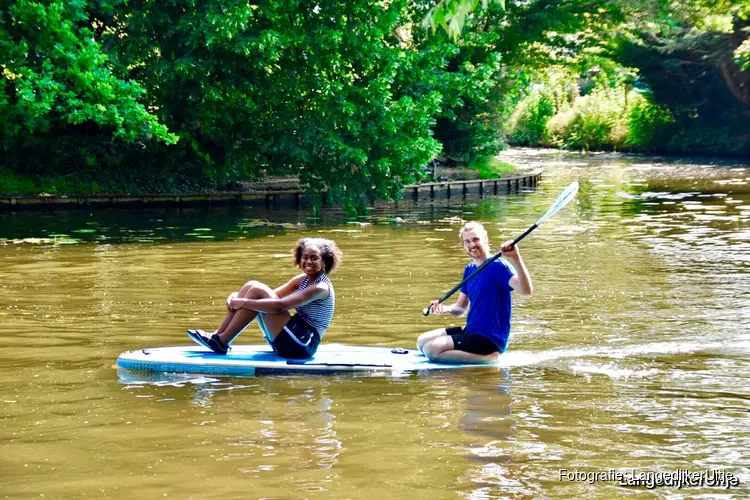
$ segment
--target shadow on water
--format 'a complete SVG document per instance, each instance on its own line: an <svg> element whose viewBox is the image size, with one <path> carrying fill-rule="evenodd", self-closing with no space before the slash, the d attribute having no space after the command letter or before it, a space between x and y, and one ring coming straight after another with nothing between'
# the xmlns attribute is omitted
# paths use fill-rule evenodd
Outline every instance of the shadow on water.
<svg viewBox="0 0 750 500"><path fill-rule="evenodd" d="M79 211L62 211L45 213L23 212L16 213L0 212L0 242L59 244L92 243L155 243L217 241L251 239L290 231L300 232L345 226L353 228L371 225L391 226L397 229L407 229L409 224L426 224L437 218L460 215L478 217L501 217L506 209L495 202L496 197L471 191L464 195L451 199L441 198L391 202L379 201L371 206L367 215L354 216L337 207L323 208L317 216L309 208L271 207L152 209L136 211L121 210ZM534 191L522 190L518 197Z"/></svg>

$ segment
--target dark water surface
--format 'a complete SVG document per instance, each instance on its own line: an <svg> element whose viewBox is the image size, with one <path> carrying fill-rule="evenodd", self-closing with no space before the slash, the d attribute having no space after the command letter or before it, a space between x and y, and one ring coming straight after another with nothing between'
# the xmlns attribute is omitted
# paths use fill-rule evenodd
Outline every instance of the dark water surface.
<svg viewBox="0 0 750 500"><path fill-rule="evenodd" d="M352 219L335 209L314 217L309 211L249 209L234 211L75 212L46 214L0 214L0 496L7 498L471 498L747 498L750 487L750 166L729 161L511 151L503 160L546 167L541 188L521 195L381 204L366 218ZM120 352L144 347L187 344L186 327L212 328L221 318L224 296L251 278L277 285L294 274L289 251L299 236L318 235L334 238L345 252L345 263L334 276L338 312L324 342L412 348L418 332L458 322L454 319L421 316L421 309L459 281L466 260L456 233L463 219L486 222L494 248L535 222L570 181L581 182L579 198L520 245L536 287L534 296L515 300L513 336L501 368L392 376L274 376L254 378L181 377L120 379L113 363ZM620 487L616 481L571 481L567 472L726 471L741 482L736 487ZM252 326L237 342L259 343L261 334Z"/></svg>

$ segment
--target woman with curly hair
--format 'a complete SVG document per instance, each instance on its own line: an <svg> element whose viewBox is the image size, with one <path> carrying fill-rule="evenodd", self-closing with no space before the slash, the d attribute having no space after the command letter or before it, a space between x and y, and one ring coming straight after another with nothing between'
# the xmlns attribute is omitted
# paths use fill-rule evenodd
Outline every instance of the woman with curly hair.
<svg viewBox="0 0 750 500"><path fill-rule="evenodd" d="M188 336L197 343L206 347L218 354L227 354L232 341L257 317L259 326L267 341L279 356L288 359L307 359L313 356L332 319L335 305L335 292L328 275L336 270L342 259L342 253L332 240L320 238L301 238L292 251L295 265L303 272L278 288L272 289L267 285L258 281L249 281L239 291L231 293L226 300L227 313L216 331L210 334L200 330L188 330ZM296 313L292 315L289 309L295 309Z"/></svg>

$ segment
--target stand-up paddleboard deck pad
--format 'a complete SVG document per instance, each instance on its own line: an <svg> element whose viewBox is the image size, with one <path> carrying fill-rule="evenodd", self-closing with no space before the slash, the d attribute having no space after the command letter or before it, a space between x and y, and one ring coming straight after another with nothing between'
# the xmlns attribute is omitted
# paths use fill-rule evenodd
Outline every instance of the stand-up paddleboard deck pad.
<svg viewBox="0 0 750 500"><path fill-rule="evenodd" d="M234 345L227 355L219 355L199 346L186 346L162 347L123 352L117 359L117 367L133 371L169 373L192 373L229 376L252 376L265 373L324 373L347 372L391 372L433 370L495 366L491 364L446 364L430 362L420 351L385 347L353 346L330 344L320 346L314 357L307 360L287 360L276 355L268 345Z"/></svg>

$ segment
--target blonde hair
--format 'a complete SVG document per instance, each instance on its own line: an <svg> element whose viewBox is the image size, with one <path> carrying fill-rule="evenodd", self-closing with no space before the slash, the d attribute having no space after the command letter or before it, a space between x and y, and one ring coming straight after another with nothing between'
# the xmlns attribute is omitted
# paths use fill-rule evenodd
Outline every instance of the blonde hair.
<svg viewBox="0 0 750 500"><path fill-rule="evenodd" d="M463 244L463 234L468 231L474 231L478 233L482 237L483 235L483 241L487 244L489 244L488 234L486 230L482 224L475 221L471 221L464 224L464 226L460 229L459 234L460 239Z"/></svg>

